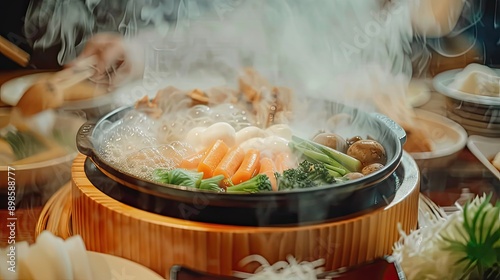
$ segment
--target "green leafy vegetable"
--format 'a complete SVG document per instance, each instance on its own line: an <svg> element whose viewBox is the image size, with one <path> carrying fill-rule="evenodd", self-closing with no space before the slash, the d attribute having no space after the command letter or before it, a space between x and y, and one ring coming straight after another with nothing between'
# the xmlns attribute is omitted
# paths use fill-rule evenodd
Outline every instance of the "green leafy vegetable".
<svg viewBox="0 0 500 280"><path fill-rule="evenodd" d="M272 188L270 180L268 176L264 174L258 174L250 179L237 185L231 186L226 188L226 192L230 193L233 192L242 192L255 193L259 192L272 191Z"/></svg>
<svg viewBox="0 0 500 280"><path fill-rule="evenodd" d="M198 183L203 177L203 172L198 172L181 169L165 170L167 169L156 169L153 174L153 179L159 182L167 184L190 187L196 188L199 183Z"/></svg>
<svg viewBox="0 0 500 280"><path fill-rule="evenodd" d="M335 176L339 174L326 168L324 164L320 163L314 163L307 160L302 161L297 168L285 170L282 174L276 173L277 183L279 190L287 190L305 188L309 188L324 185L331 184L337 181L336 180Z"/></svg>
<svg viewBox="0 0 500 280"><path fill-rule="evenodd" d="M223 190L219 187L220 182L224 179L224 176L222 175L218 175L211 178L208 178L200 181L199 186L198 184L197 188L204 190L216 191L219 192Z"/></svg>
<svg viewBox="0 0 500 280"><path fill-rule="evenodd" d="M223 191L223 189L219 187L219 183L225 178L221 175L206 179L203 179L203 172L192 171L178 168L172 170L162 169L158 169L154 170L153 175L153 180L162 183L195 188L202 190L207 190L219 192Z"/></svg>

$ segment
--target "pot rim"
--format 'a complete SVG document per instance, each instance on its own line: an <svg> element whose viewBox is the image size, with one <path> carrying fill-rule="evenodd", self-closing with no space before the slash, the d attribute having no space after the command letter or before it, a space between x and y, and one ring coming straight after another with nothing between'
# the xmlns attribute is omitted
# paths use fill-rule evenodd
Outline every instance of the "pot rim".
<svg viewBox="0 0 500 280"><path fill-rule="evenodd" d="M306 193L314 191L323 191L327 189L333 189L339 191L353 191L366 188L378 183L388 178L399 166L401 162L403 154L403 145L406 140L406 134L400 126L387 117L381 114L372 114L364 113L354 108L341 104L341 105L354 110L356 114L364 114L369 115L369 118L377 122L383 127L387 127L387 132L391 134L394 139L395 149L395 154L386 164L383 169L358 179L352 181L338 182L331 184L302 189L296 189L284 191L251 193L219 193L192 188L150 181L118 169L108 163L104 160L96 149L92 141L92 136L95 128L100 126L104 122L117 115L133 109L133 106L125 106L116 109L97 120L88 121L80 129L77 135L77 147L80 152L90 158L98 168L106 174L110 174L115 177L127 182L128 187L134 186L139 183L140 187L153 188L160 187L174 191L183 191L187 193L198 194L213 195L214 194L227 197L252 197L256 198L284 196L288 194ZM131 185L131 181L135 183Z"/></svg>

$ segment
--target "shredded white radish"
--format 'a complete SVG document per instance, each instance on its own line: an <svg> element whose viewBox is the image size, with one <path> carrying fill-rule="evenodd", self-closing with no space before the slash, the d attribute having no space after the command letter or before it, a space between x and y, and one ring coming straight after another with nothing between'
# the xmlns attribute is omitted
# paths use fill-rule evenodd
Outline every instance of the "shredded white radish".
<svg viewBox="0 0 500 280"><path fill-rule="evenodd" d="M451 280L458 279L470 279L467 277L463 278L468 262L461 262L459 261L468 257L464 251L455 249L449 249L449 242L445 240L452 240L465 245L471 238L464 225L464 210L459 204L455 204L459 210L448 215L442 211L436 210L439 206L433 206L427 201L424 208L421 203L419 209L421 212L419 218L420 228L407 235L400 227L401 240L394 245L393 256L396 261L400 263L407 279L412 280L416 279L420 280L433 279ZM467 212L470 217L474 217L479 210L490 220L485 220L485 227L490 227L494 230L500 227L500 218L494 210L493 206L489 204L485 208L480 208L480 204L485 201L485 196L475 198L467 208ZM487 230L481 227L479 231L486 235Z"/></svg>
<svg viewBox="0 0 500 280"><path fill-rule="evenodd" d="M320 259L312 262L299 262L292 256L287 256L287 261L279 261L271 265L262 255L251 255L240 261L240 266L243 267L249 264L256 262L260 264L260 267L256 269L255 274L240 272L234 272L233 276L253 280L265 279L288 280L294 279L309 280L316 280L318 274L324 272L323 266L325 263L324 259Z"/></svg>

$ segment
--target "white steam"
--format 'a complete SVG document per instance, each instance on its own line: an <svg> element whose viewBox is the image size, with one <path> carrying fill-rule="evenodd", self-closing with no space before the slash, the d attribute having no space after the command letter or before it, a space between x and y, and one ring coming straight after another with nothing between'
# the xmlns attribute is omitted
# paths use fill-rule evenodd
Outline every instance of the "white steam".
<svg viewBox="0 0 500 280"><path fill-rule="evenodd" d="M252 66L273 82L288 86L300 92L319 97L341 101L353 94L361 95L360 103L373 104L370 98L375 88L381 94L401 96L405 94L404 89L415 67L420 74L425 71L430 54L426 43L434 42L433 46L440 49L436 42L425 40L425 34L414 34L415 26L418 22L418 7L435 2L427 0L201 0L42 0L32 2L27 15L27 23L46 27L46 31L32 37L35 48L47 48L61 43L58 61L61 65L74 59L89 37L98 32L111 31L119 32L126 37L134 38L147 27L152 27L156 30L155 41L143 40L143 44L153 53L153 62L149 61L145 66L151 71L175 70L177 76L182 76L194 68L199 72L218 72L226 80L234 80L237 72L246 66ZM442 0L454 7L465 1L468 5L471 0ZM167 41L176 41L175 52L165 47ZM466 22L473 23L474 13L464 13ZM455 21L450 19L450 30ZM465 12L473 6L466 5ZM457 7L457 17L462 9ZM457 27L463 26L463 18Z"/></svg>
<svg viewBox="0 0 500 280"><path fill-rule="evenodd" d="M263 41L268 45L263 53L257 54L260 58L267 56L267 59L259 61L272 61L272 65L254 65L259 71L268 72L268 68L277 69L276 82L294 88L297 93L340 102L355 101L355 106L373 110L373 97L379 94L402 96L405 94L404 86L411 75L410 44L413 36L411 23L409 19L410 7L408 1L394 1L390 3L383 3L379 1L354 0L344 1L309 1L298 0L294 1L274 1L263 11L261 5L255 12L260 26L253 25L250 32L267 34ZM353 99L353 94L360 98Z"/></svg>
<svg viewBox="0 0 500 280"><path fill-rule="evenodd" d="M361 0L272 0L243 1L232 11L225 13L223 17L214 14L199 21L182 20L178 22L175 32L168 35L168 40L180 41L182 46L168 51L157 49L151 51L165 54L163 58L154 56L154 64L163 63L175 70L177 75L184 76L188 74L184 69L200 68L200 62L207 61L208 54L216 45L222 50L209 65L215 73L224 68L230 69L224 73L236 73L243 67L252 66L273 82L293 88L297 91L320 97L337 100L347 95L345 89L349 87L368 92L373 90L371 82L376 75L390 82L396 76L410 77L411 73L410 44L413 36L410 18L410 7L407 1L393 1L389 3ZM235 77L223 76L230 81ZM158 45L168 45L165 40ZM152 71L160 71L157 65ZM176 60L180 60L179 64L172 63ZM398 77L397 81L404 80Z"/></svg>
<svg viewBox="0 0 500 280"><path fill-rule="evenodd" d="M35 49L45 49L56 46L61 45L61 49L58 56L58 63L62 65L74 59L90 37L98 32L118 32L127 37L134 37L140 29L150 26L154 26L164 34L176 25L177 19L188 20L197 20L208 12L221 15L241 1L235 0L96 0L40 0L31 2L28 8L25 19L25 33Z"/></svg>

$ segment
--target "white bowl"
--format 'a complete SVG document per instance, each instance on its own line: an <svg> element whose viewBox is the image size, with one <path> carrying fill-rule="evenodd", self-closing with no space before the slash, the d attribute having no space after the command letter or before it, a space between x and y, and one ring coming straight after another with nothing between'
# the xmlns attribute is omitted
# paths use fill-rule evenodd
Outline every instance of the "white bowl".
<svg viewBox="0 0 500 280"><path fill-rule="evenodd" d="M467 146L469 149L483 165L487 168L500 180L500 171L493 166L490 160L492 160L495 155L500 152L500 139L496 138L490 138L482 136L476 135L472 135L474 136L470 136L467 142Z"/></svg>
<svg viewBox="0 0 500 280"><path fill-rule="evenodd" d="M466 145L468 135L464 128L455 122L441 115L422 110L416 109L417 120L422 129L429 134L430 139L433 151L427 152L410 153L417 163L420 169L427 168L440 168L449 166Z"/></svg>

